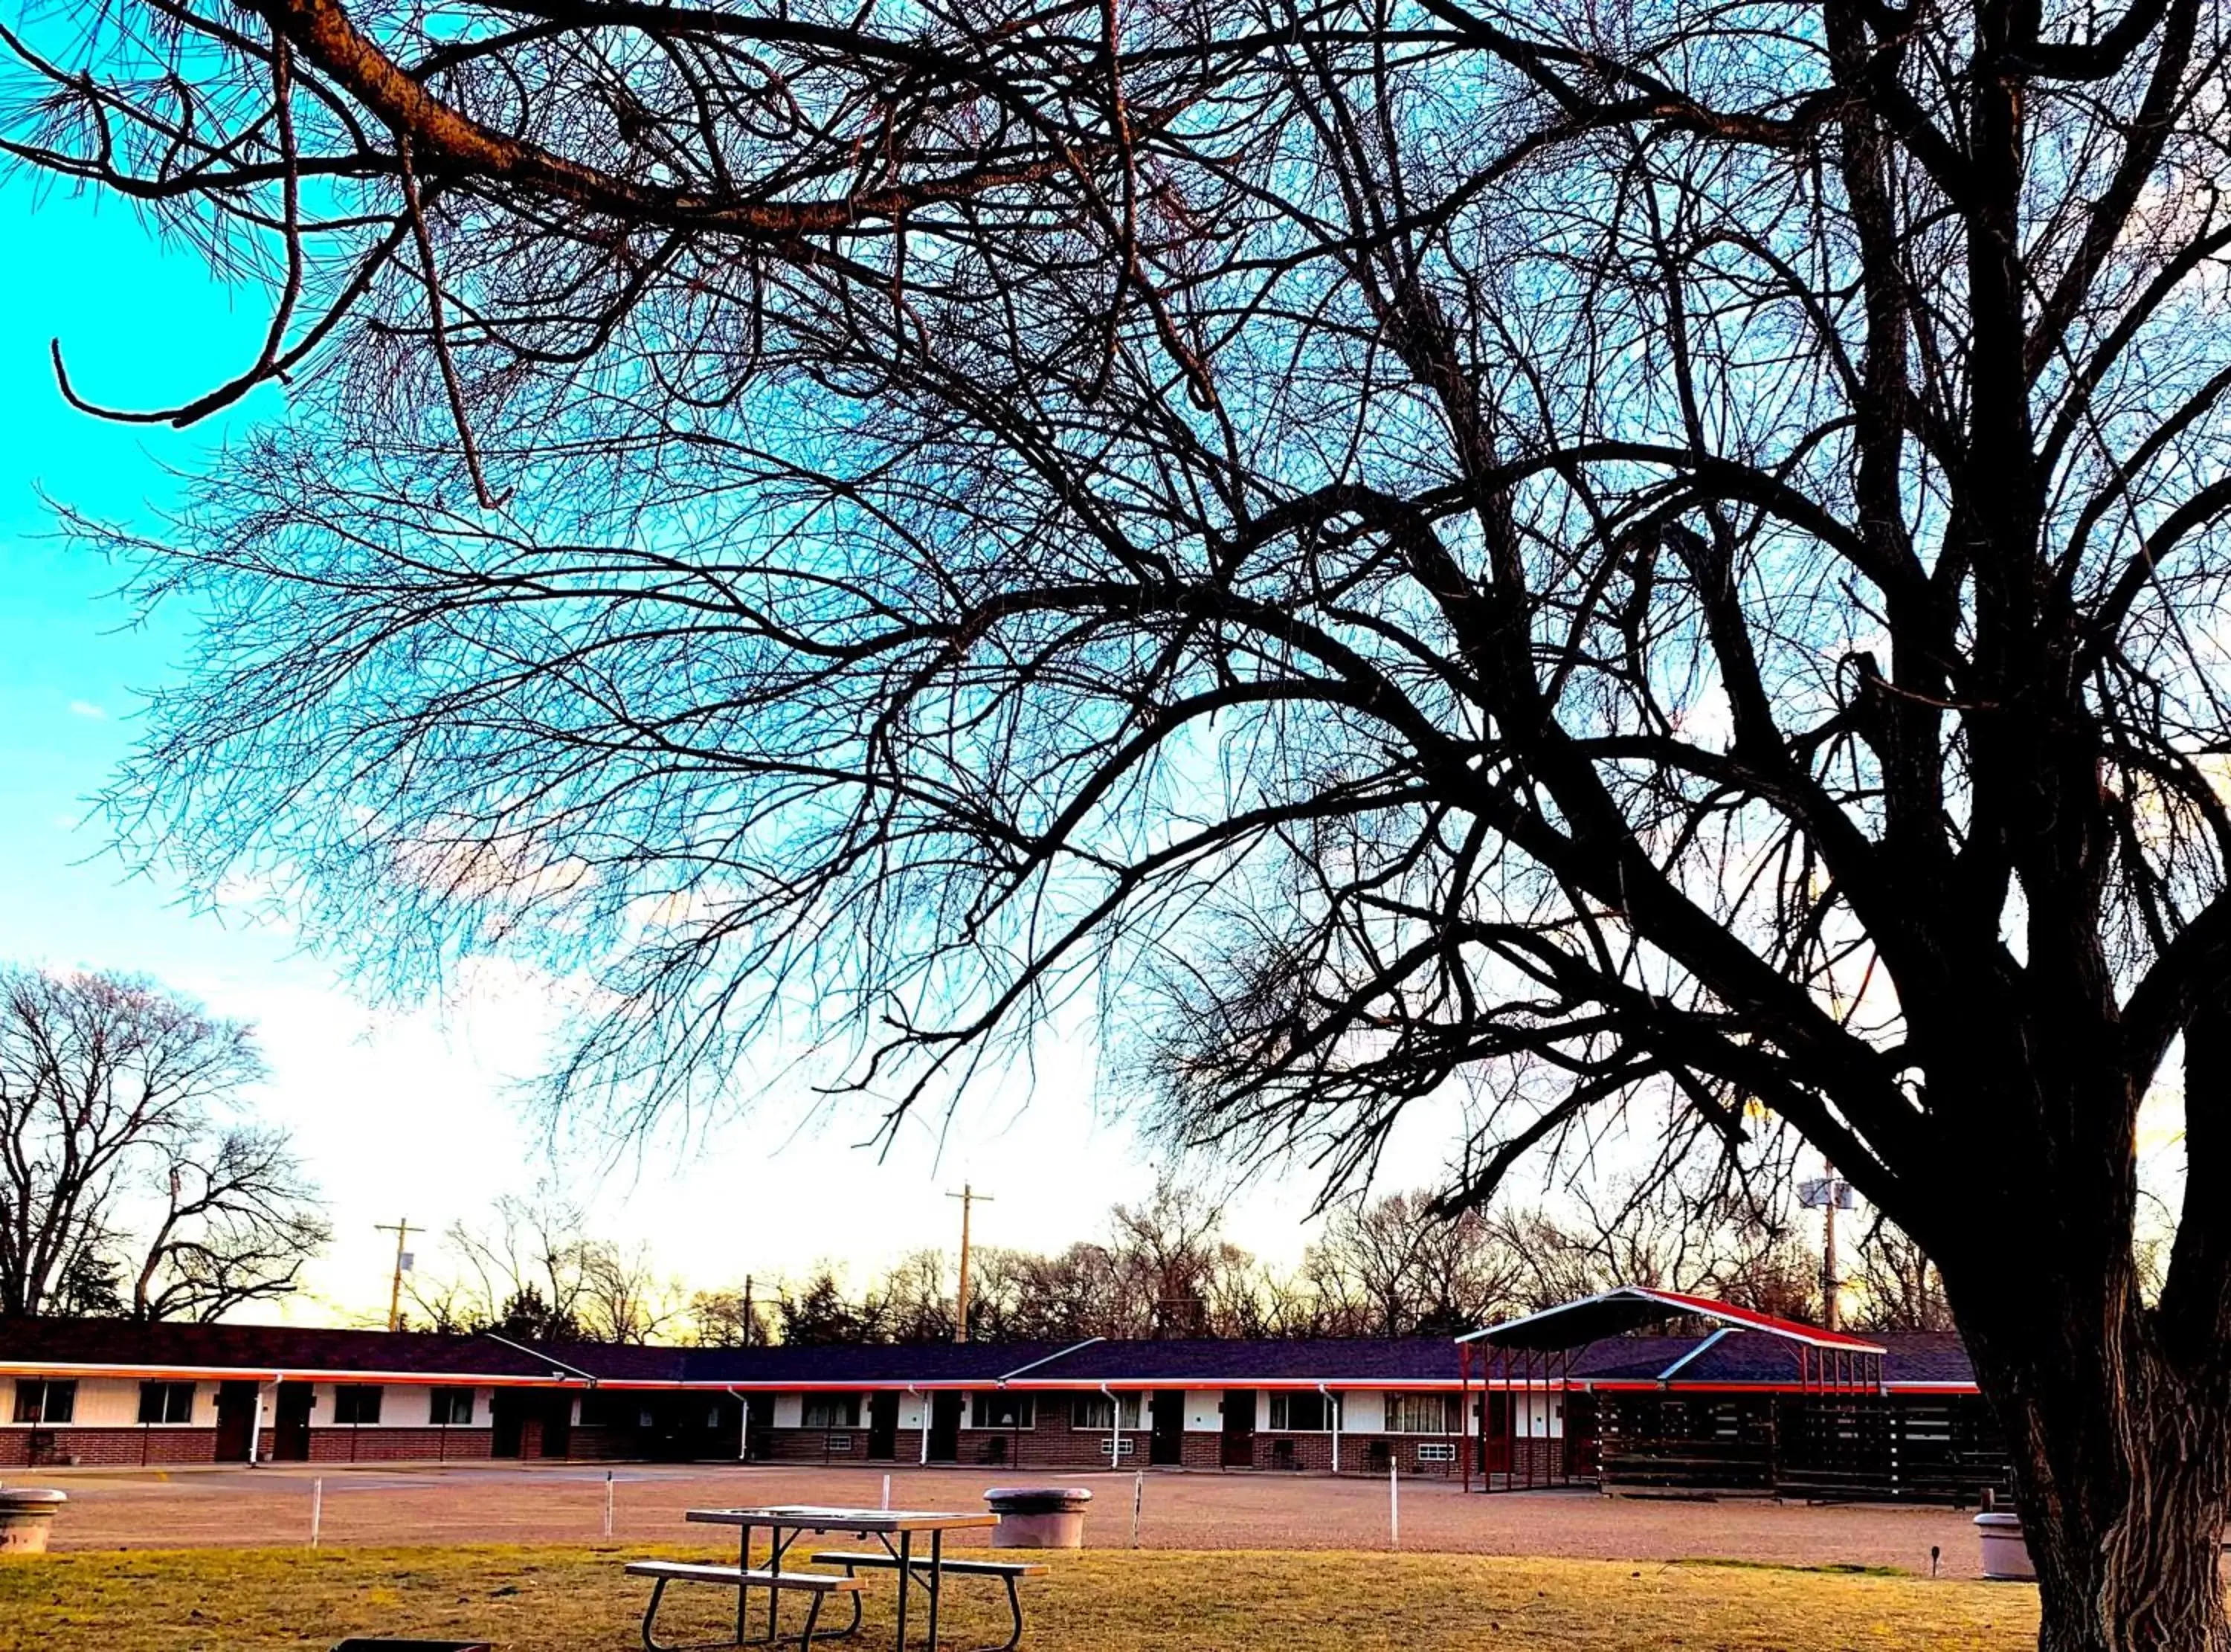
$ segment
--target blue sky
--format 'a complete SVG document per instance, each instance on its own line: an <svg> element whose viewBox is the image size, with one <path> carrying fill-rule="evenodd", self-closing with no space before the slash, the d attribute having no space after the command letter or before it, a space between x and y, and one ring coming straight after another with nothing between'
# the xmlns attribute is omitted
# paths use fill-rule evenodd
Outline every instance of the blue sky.
<svg viewBox="0 0 2231 1652"><path fill-rule="evenodd" d="M513 1081L534 1068L547 1034L535 981L499 968L476 973L452 1001L393 1012L368 1009L285 931L230 914L188 912L162 879L136 876L109 855L87 803L132 739L137 693L176 672L188 640L182 615L142 628L113 592L115 571L56 540L40 491L101 515L153 526L184 471L209 462L227 434L223 419L186 432L110 424L77 415L56 394L48 360L48 339L60 338L79 392L113 404L145 407L201 391L251 359L267 319L252 294L230 294L191 254L162 252L120 203L36 194L20 178L0 186L0 239L20 251L0 268L0 958L57 968L103 968L149 974L260 1029L274 1073L259 1105L290 1128L329 1197L339 1238L292 1313L307 1319L358 1319L385 1308L387 1240L372 1224L402 1216L437 1229L553 1172L514 1108ZM1095 1105L1095 1075L1072 1043L1039 1049L1032 1070L983 1087L942 1146L925 1126L881 1162L853 1147L857 1118L808 1123L805 1099L777 1097L750 1120L651 1169L591 1181L579 1166L557 1166L612 1237L651 1243L666 1269L702 1287L800 1269L825 1255L870 1269L913 1247L950 1241L947 1190L968 1177L999 1200L978 1216L980 1241L1055 1247L1095 1229L1107 1203L1147 1191L1154 1170L1128 1130ZM1233 1208L1234 1236L1267 1255L1285 1259L1300 1248L1306 1187L1258 1188ZM264 390L228 417L240 423L277 412L279 391Z"/></svg>

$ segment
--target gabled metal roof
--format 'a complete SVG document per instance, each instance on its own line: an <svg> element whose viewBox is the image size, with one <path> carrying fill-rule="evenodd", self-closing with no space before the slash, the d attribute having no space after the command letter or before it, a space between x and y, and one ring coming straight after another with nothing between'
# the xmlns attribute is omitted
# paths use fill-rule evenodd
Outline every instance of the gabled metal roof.
<svg viewBox="0 0 2231 1652"><path fill-rule="evenodd" d="M1622 1287L1468 1333L1458 1341L1537 1352L1570 1349L1690 1314L1749 1331L1758 1332L1807 1347L1828 1352L1878 1354L1886 1352L1882 1344L1744 1308L1709 1298L1638 1286Z"/></svg>

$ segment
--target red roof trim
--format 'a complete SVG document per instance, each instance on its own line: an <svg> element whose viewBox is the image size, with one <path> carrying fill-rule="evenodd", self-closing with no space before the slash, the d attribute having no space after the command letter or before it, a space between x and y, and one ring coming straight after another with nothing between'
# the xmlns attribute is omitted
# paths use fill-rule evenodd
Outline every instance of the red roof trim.
<svg viewBox="0 0 2231 1652"><path fill-rule="evenodd" d="M1639 1287L1627 1287L1632 1293L1682 1307L1686 1310L1739 1324L1816 1346L1869 1353L1886 1352L1882 1345L1853 1336L1743 1308L1716 1300L1678 1293Z"/></svg>

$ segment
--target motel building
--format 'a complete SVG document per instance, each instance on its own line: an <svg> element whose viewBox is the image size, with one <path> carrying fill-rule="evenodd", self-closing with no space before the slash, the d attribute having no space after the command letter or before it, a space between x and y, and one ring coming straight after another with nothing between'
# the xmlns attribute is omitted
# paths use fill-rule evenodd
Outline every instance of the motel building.
<svg viewBox="0 0 2231 1652"><path fill-rule="evenodd" d="M1005 1470L1121 1468L1445 1478L1487 1493L1570 1486L1632 1494L1720 1494L1970 1502L2007 1484L2003 1451L1957 1337L1944 1333L1849 1336L1674 1293L1626 1287L1455 1339L1126 1341L726 1349L524 1344L497 1336L59 1320L0 1323L0 1468L237 1463L448 1462L503 1458L849 1465L951 1465Z"/></svg>

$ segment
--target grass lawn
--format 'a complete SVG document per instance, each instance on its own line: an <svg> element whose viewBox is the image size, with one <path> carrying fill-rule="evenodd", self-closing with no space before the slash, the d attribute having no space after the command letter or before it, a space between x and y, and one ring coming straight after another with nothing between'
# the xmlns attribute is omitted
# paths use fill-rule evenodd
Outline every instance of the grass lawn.
<svg viewBox="0 0 2231 1652"><path fill-rule="evenodd" d="M1055 1575L1026 1593L1029 1652L1333 1652L1369 1648L1626 1652L1630 1649L2026 1649L2035 1645L2035 1592L2026 1587L1699 1563L1644 1564L1423 1554L1103 1552L1054 1556ZM349 1633L488 1637L508 1652L632 1652L646 1586L620 1574L620 1559L648 1553L704 1556L704 1550L492 1546L428 1548L156 1551L70 1554L0 1563L0 1646L111 1652L229 1652L323 1647ZM733 1595L675 1586L661 1619L663 1639L715 1640ZM1005 1622L980 1580L956 1580L947 1598L954 1646L999 1640ZM871 1582L864 1647L889 1646L890 1579Z"/></svg>

